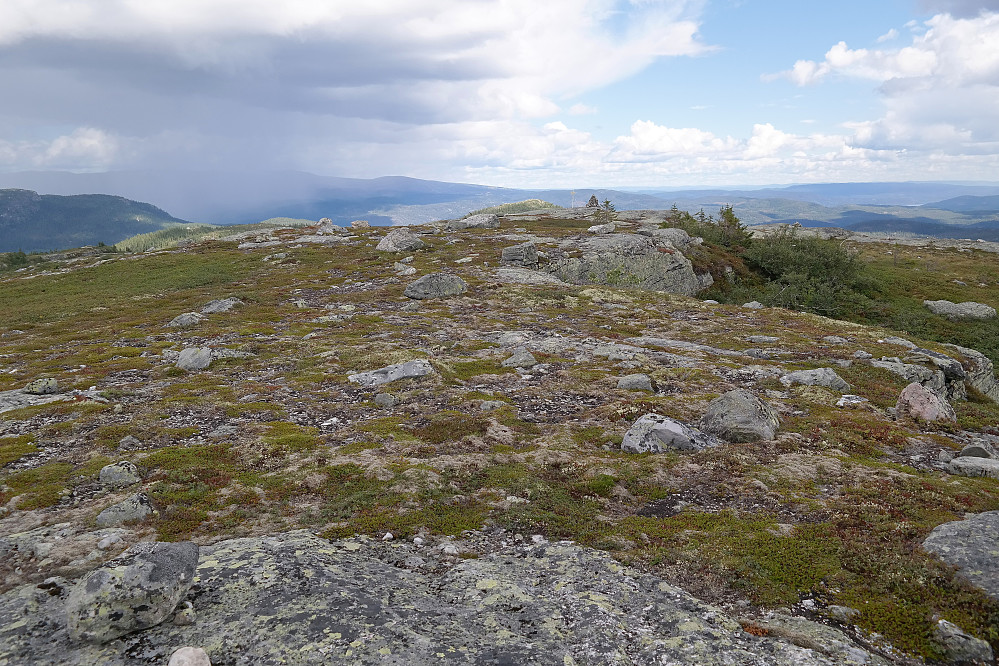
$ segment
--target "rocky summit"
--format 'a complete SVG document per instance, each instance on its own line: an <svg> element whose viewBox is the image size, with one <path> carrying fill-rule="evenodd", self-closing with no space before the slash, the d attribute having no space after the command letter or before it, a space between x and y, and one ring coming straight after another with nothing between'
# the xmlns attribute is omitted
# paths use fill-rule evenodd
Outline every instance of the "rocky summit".
<svg viewBox="0 0 999 666"><path fill-rule="evenodd" d="M999 256L963 248L907 245L830 241L880 274L882 294L903 283L914 291L837 321L825 300L807 312L781 307L795 283L771 284L758 263L708 227L672 226L668 211L549 209L501 215L489 213L402 229L354 225L256 229L148 252L48 257L0 275L0 666L27 664L288 664L785 665L990 664L999 641L995 537L999 497L999 387L995 374L995 320L960 316L922 302L996 307ZM892 328L869 323L900 303L907 309Z"/></svg>

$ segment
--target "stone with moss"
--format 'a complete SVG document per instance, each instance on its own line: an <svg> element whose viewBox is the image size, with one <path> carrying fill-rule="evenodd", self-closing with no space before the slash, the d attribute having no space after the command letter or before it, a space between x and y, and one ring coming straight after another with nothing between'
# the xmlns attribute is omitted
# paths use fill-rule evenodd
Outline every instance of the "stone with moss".
<svg viewBox="0 0 999 666"><path fill-rule="evenodd" d="M404 291L404 295L409 298L418 300L433 299L444 299L457 296L467 291L467 283L458 276L450 273L433 273L422 277L408 285Z"/></svg>
<svg viewBox="0 0 999 666"><path fill-rule="evenodd" d="M706 411L700 422L701 430L730 442L738 443L773 440L780 426L780 420L776 412L760 398L745 389L736 389L726 393L710 402Z"/></svg>
<svg viewBox="0 0 999 666"><path fill-rule="evenodd" d="M157 513L153 507L147 495L143 493L137 493L124 500L101 511L96 518L96 524L101 527L110 527L143 520Z"/></svg>
<svg viewBox="0 0 999 666"><path fill-rule="evenodd" d="M127 634L154 626L166 620L194 582L194 576L198 561L199 546L190 542L175 543L139 543L126 550L121 556L92 572L74 586L66 601L67 632L72 639L102 644Z"/></svg>

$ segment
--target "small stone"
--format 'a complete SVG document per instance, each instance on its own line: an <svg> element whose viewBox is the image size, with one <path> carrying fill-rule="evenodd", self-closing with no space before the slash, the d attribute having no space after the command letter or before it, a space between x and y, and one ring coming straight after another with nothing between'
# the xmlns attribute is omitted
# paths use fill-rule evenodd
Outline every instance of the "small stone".
<svg viewBox="0 0 999 666"><path fill-rule="evenodd" d="M862 360L868 360L873 358L873 355L868 352L861 350L857 350L853 355L855 359Z"/></svg>
<svg viewBox="0 0 999 666"><path fill-rule="evenodd" d="M393 394L387 393L380 393L375 395L374 400L375 404L383 408L390 408L396 406L398 403L398 399Z"/></svg>
<svg viewBox="0 0 999 666"><path fill-rule="evenodd" d="M123 487L137 483L141 480L135 465L128 461L122 461L104 466L99 473L99 480L102 485L113 487Z"/></svg>
<svg viewBox="0 0 999 666"><path fill-rule="evenodd" d="M211 349L203 347L193 347L182 350L176 363L176 367L186 371L194 371L208 368L211 363L213 358Z"/></svg>
<svg viewBox="0 0 999 666"><path fill-rule="evenodd" d="M138 449L142 447L142 441L131 435L127 435L118 441L118 448L125 451Z"/></svg>
<svg viewBox="0 0 999 666"><path fill-rule="evenodd" d="M702 301L703 304L713 305L717 305L721 304L717 301L712 299L707 299Z"/></svg>
<svg viewBox="0 0 999 666"><path fill-rule="evenodd" d="M751 301L742 305L742 307L750 309L763 309L765 306L761 303L757 301Z"/></svg>
<svg viewBox="0 0 999 666"><path fill-rule="evenodd" d="M854 619L860 615L860 611L854 608L838 605L829 605L826 610L829 616L836 621L846 624L852 623Z"/></svg>
<svg viewBox="0 0 999 666"><path fill-rule="evenodd" d="M616 228L614 222L609 222L604 224L594 225L588 228L588 232L599 235L609 234L614 232Z"/></svg>
<svg viewBox="0 0 999 666"><path fill-rule="evenodd" d="M651 377L645 374L638 373L629 375L619 378L616 388L627 390L636 390L650 392L655 391Z"/></svg>
<svg viewBox="0 0 999 666"><path fill-rule="evenodd" d="M778 342L779 338L774 336L758 335L751 335L746 338L747 341L754 344L770 344Z"/></svg>
<svg viewBox="0 0 999 666"><path fill-rule="evenodd" d="M916 349L918 346L910 341L896 336L890 336L878 341L884 343L896 345L905 347L909 349Z"/></svg>
<svg viewBox="0 0 999 666"><path fill-rule="evenodd" d="M831 344L840 345L849 343L849 340L843 337L833 335L823 336L822 341Z"/></svg>
<svg viewBox="0 0 999 666"><path fill-rule="evenodd" d="M240 305L243 305L243 301L234 297L230 297L230 298L218 300L212 300L203 307L201 311L202 314L210 314L226 312Z"/></svg>
<svg viewBox="0 0 999 666"><path fill-rule="evenodd" d="M190 601L183 601L175 612L171 623L176 626L190 626L196 624L196 613Z"/></svg>
<svg viewBox="0 0 999 666"><path fill-rule="evenodd" d="M96 517L96 524L101 527L109 527L119 525L128 522L139 521L157 513L146 495L142 493L138 493L119 503L105 509Z"/></svg>
<svg viewBox="0 0 999 666"><path fill-rule="evenodd" d="M502 361L501 366L509 368L529 368L534 366L538 363L536 359L526 347L521 346L516 349L512 356Z"/></svg>
<svg viewBox="0 0 999 666"><path fill-rule="evenodd" d="M430 374L434 371L430 363L422 359L418 359L388 366L375 370L348 375L348 381L367 387L373 387L402 379L420 377Z"/></svg>
<svg viewBox="0 0 999 666"><path fill-rule="evenodd" d="M415 267L399 262L395 262L393 265L393 269L395 270L397 275L402 276L407 276L415 274L417 271Z"/></svg>
<svg viewBox="0 0 999 666"><path fill-rule="evenodd" d="M194 312L187 312L179 315L172 319L167 325L168 327L187 328L197 325L204 318L201 314Z"/></svg>
<svg viewBox="0 0 999 666"><path fill-rule="evenodd" d="M810 370L802 370L789 373L780 377L780 382L786 387L798 384L812 386L820 386L844 393L850 390L849 384L838 375L835 371L830 368L819 368Z"/></svg>
<svg viewBox="0 0 999 666"><path fill-rule="evenodd" d="M493 411L504 407L508 404L503 401L494 400L494 401L485 400L480 403L479 407L480 411L485 412Z"/></svg>
<svg viewBox="0 0 999 666"><path fill-rule="evenodd" d="M836 407L857 407L869 403L869 399L860 396L849 394L844 394L836 403Z"/></svg>
<svg viewBox="0 0 999 666"><path fill-rule="evenodd" d="M350 223L351 229L366 229L371 227L370 223L365 220L355 220Z"/></svg>
<svg viewBox="0 0 999 666"><path fill-rule="evenodd" d="M169 661L168 666L211 666L211 662L207 654L202 648L196 647L182 647L174 652L171 656Z"/></svg>
<svg viewBox="0 0 999 666"><path fill-rule="evenodd" d="M388 532L382 537L382 541L390 541L394 539L394 535L390 532Z"/></svg>
<svg viewBox="0 0 999 666"><path fill-rule="evenodd" d="M498 216L494 214L479 214L470 216L460 220L452 220L447 222L444 228L448 231L456 231L466 229L494 229L500 227L500 222Z"/></svg>
<svg viewBox="0 0 999 666"><path fill-rule="evenodd" d="M940 618L933 632L933 640L942 647L947 663L958 664L993 664L993 651L988 642L969 635L956 625Z"/></svg>

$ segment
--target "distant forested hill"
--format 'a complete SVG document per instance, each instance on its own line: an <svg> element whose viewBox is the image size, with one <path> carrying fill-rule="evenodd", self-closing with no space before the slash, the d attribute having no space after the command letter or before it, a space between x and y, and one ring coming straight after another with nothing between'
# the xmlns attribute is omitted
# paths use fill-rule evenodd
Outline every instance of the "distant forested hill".
<svg viewBox="0 0 999 666"><path fill-rule="evenodd" d="M27 252L55 250L96 244L102 242L111 245L128 237L187 223L150 204L134 201L117 196L94 194L64 196L54 195L40 195L33 191L20 189L0 189L0 252L23 251Z"/></svg>

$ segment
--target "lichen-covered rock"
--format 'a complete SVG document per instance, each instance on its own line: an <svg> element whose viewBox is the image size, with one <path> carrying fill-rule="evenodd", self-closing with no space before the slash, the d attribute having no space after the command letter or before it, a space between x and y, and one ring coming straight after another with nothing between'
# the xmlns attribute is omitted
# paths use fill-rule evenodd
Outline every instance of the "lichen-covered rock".
<svg viewBox="0 0 999 666"><path fill-rule="evenodd" d="M744 389L736 389L726 393L710 402L706 411L700 422L701 430L730 442L748 442L773 440L780 425L780 420L776 412L758 397Z"/></svg>
<svg viewBox="0 0 999 666"><path fill-rule="evenodd" d="M176 367L186 371L195 371L204 369L209 367L213 359L212 349L204 347L190 347L182 350L176 362Z"/></svg>
<svg viewBox="0 0 999 666"><path fill-rule="evenodd" d="M660 453L672 450L697 451L722 444L720 440L676 420L657 414L645 414L636 421L624 436L621 446L622 451L633 453Z"/></svg>
<svg viewBox="0 0 999 666"><path fill-rule="evenodd" d="M515 349L512 355L501 362L501 367L514 368L521 368L526 369L537 365L538 361L530 351L525 347L522 346Z"/></svg>
<svg viewBox="0 0 999 666"><path fill-rule="evenodd" d="M195 326L204 318L201 314L194 312L187 312L179 315L172 319L167 325L168 327L181 328L187 328Z"/></svg>
<svg viewBox="0 0 999 666"><path fill-rule="evenodd" d="M957 417L952 406L937 394L916 382L912 382L903 389L896 404L897 416L932 422L937 421L956 421Z"/></svg>
<svg viewBox="0 0 999 666"><path fill-rule="evenodd" d="M640 373L627 375L618 379L617 388L627 390L636 390L650 392L654 392L655 389L650 375Z"/></svg>
<svg viewBox="0 0 999 666"><path fill-rule="evenodd" d="M174 543L139 543L126 550L121 556L92 572L73 587L66 602L67 627L71 638L96 643L105 643L123 635L159 624L167 618L192 585L198 561L198 546L191 542Z"/></svg>
<svg viewBox="0 0 999 666"><path fill-rule="evenodd" d="M785 386L791 386L796 384L812 386L819 386L831 389L843 393L850 391L850 385L844 380L831 368L818 368L818 369L794 371L780 377L780 382Z"/></svg>
<svg viewBox="0 0 999 666"><path fill-rule="evenodd" d="M101 511L96 518L96 524L101 527L108 527L120 525L129 522L138 521L156 513L148 497L142 493L137 493L123 501Z"/></svg>
<svg viewBox="0 0 999 666"><path fill-rule="evenodd" d="M409 229L405 227L398 227L391 230L376 246L376 250L388 252L404 252L413 251L425 248L426 244L420 239Z"/></svg>
<svg viewBox="0 0 999 666"><path fill-rule="evenodd" d="M531 241L503 248L501 252L501 262L505 264L511 264L526 267L536 267L539 260L538 252L535 243Z"/></svg>
<svg viewBox="0 0 999 666"><path fill-rule="evenodd" d="M126 461L121 461L104 466L99 473L99 480L102 485L113 487L123 487L137 483L141 480L136 467L133 463Z"/></svg>
<svg viewBox="0 0 999 666"><path fill-rule="evenodd" d="M781 639L752 636L722 612L653 576L621 565L606 554L566 542L508 545L474 559L452 558L427 574L402 563L425 561L428 551L399 541L383 548L356 541L330 543L302 530L268 537L236 539L203 548L197 572L197 623L182 627L167 621L103 645L71 641L64 629L65 598L30 586L0 596L0 663L50 665L162 666L178 646L200 646L217 663L362 666L497 665L539 666L582 664L592 666L695 664L702 666L830 666L848 663L819 649L809 649Z"/></svg>
<svg viewBox="0 0 999 666"><path fill-rule="evenodd" d="M467 229L494 229L500 227L500 222L498 216L494 214L477 214L458 220L451 220L446 223L444 228L449 231L455 231Z"/></svg>
<svg viewBox="0 0 999 666"><path fill-rule="evenodd" d="M600 235L613 233L616 228L616 224L612 221L605 223L591 226L586 230L590 233Z"/></svg>
<svg viewBox="0 0 999 666"><path fill-rule="evenodd" d="M206 304L201 310L201 314L211 314L227 312L238 306L243 305L243 301L238 298L230 297L231 298L213 300Z"/></svg>
<svg viewBox="0 0 999 666"><path fill-rule="evenodd" d="M981 303L971 302L954 303L947 300L924 300L924 305L932 312L946 317L951 320L974 319L993 319L996 315L996 310L990 306Z"/></svg>
<svg viewBox="0 0 999 666"><path fill-rule="evenodd" d="M946 344L945 347L952 349L959 355L959 359L966 373L965 382L994 401L999 403L999 382L996 378L992 361L986 356L976 350L956 345Z"/></svg>
<svg viewBox="0 0 999 666"><path fill-rule="evenodd" d="M965 665L978 664L984 666L989 666L995 663L992 649L988 642L970 635L953 623L940 619L934 629L933 639L942 649L946 663Z"/></svg>
<svg viewBox="0 0 999 666"><path fill-rule="evenodd" d="M417 359L399 364L395 364L374 370L348 375L348 381L367 387L373 387L403 379L420 377L425 376L435 371L428 361L421 359Z"/></svg>
<svg viewBox="0 0 999 666"><path fill-rule="evenodd" d="M878 656L870 654L852 642L847 636L837 629L800 617L778 612L772 612L764 616L753 618L751 623L767 631L768 635L786 639L795 644L813 649L825 655L841 666L889 666L890 662Z"/></svg>
<svg viewBox="0 0 999 666"><path fill-rule="evenodd" d="M953 474L971 477L987 477L999 479L999 460L972 456L962 456L955 458L949 462L948 471Z"/></svg>
<svg viewBox="0 0 999 666"><path fill-rule="evenodd" d="M933 529L923 542L923 548L939 557L945 562L958 568L959 574L981 589L992 598L999 601L999 550L996 546L999 542L999 511L990 511L971 516L963 520L944 523Z"/></svg>
<svg viewBox="0 0 999 666"><path fill-rule="evenodd" d="M703 287L702 281L694 272L691 262L678 250L667 241L641 235L613 233L564 242L558 252L550 253L551 259L546 269L563 281L578 284L600 284L623 287L632 287L692 296ZM581 256L572 256L577 251L581 251Z"/></svg>
<svg viewBox="0 0 999 666"><path fill-rule="evenodd" d="M872 366L887 370L901 377L909 382L917 382L929 390L939 394L945 393L946 381L943 372L937 369L915 364L904 363L895 358L883 358L879 360L870 362Z"/></svg>
<svg viewBox="0 0 999 666"><path fill-rule="evenodd" d="M960 361L950 356L929 350L918 348L911 351L907 356L907 360L915 360L933 365L942 371L946 380L964 380L966 377L966 373Z"/></svg>
<svg viewBox="0 0 999 666"><path fill-rule="evenodd" d="M46 395L52 395L59 392L59 386L58 381L54 378L39 378L28 383L22 390L25 394L41 396Z"/></svg>
<svg viewBox="0 0 999 666"><path fill-rule="evenodd" d="M418 300L438 298L447 298L459 295L467 291L467 284L459 276L449 273L434 273L422 277L408 285L404 291L404 295L409 298Z"/></svg>

